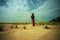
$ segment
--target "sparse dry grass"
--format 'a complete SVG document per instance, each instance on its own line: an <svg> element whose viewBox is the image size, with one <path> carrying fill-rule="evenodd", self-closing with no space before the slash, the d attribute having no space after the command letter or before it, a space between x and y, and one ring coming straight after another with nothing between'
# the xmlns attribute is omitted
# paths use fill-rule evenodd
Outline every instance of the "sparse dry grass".
<svg viewBox="0 0 60 40"><path fill-rule="evenodd" d="M0 33L0 40L60 40L59 36L60 37L59 33L60 35L60 25L35 25L35 27L32 26L32 24L25 25L19 24L17 26L18 28L16 30L15 25L15 24L4 24L4 30L7 30L4 32L5 31L1 32ZM49 27L51 29L45 29L45 26ZM13 28L9 28L12 26L13 25ZM26 29L22 28L25 27L26 27Z"/></svg>

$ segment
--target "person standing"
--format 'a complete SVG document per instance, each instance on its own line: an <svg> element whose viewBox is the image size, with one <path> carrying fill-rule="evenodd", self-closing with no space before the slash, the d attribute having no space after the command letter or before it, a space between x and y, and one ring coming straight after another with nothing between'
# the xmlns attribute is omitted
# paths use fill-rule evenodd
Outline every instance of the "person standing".
<svg viewBox="0 0 60 40"><path fill-rule="evenodd" d="M35 26L35 17L33 12L31 17L32 21L32 25Z"/></svg>

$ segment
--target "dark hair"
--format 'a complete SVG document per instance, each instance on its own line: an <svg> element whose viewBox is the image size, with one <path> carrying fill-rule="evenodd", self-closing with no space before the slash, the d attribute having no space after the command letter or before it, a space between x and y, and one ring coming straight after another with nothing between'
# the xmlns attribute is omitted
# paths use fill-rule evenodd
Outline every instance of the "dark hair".
<svg viewBox="0 0 60 40"><path fill-rule="evenodd" d="M31 14L34 16L34 13Z"/></svg>

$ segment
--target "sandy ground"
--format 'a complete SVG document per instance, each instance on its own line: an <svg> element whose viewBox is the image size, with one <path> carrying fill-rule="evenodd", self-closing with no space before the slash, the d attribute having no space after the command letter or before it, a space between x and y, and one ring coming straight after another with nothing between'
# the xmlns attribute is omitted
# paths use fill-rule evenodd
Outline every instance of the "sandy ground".
<svg viewBox="0 0 60 40"><path fill-rule="evenodd" d="M8 23L4 29L6 31L0 32L0 40L60 40L60 25L47 25L50 29L45 29L45 27L46 25L42 25L40 26L41 25L36 25L34 28L31 24L27 25L18 25L17 24L18 28L13 27L15 28L10 28L11 23L9 26ZM26 29L23 28L26 27ZM13 26L15 26L14 24Z"/></svg>

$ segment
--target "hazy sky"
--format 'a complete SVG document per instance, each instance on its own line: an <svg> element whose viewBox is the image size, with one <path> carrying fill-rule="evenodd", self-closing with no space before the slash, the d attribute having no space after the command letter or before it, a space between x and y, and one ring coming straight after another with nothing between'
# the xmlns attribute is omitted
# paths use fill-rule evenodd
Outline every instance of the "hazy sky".
<svg viewBox="0 0 60 40"><path fill-rule="evenodd" d="M49 21L54 18L58 16L60 16L60 0L0 0L0 23L6 23L19 22L31 22L31 15L34 11L35 17L35 21L38 22L45 21Z"/></svg>

